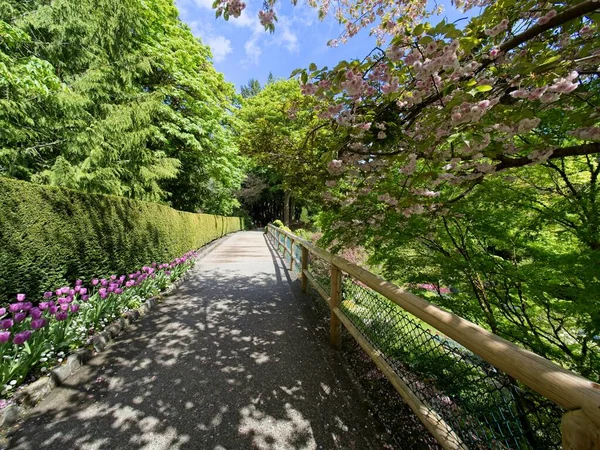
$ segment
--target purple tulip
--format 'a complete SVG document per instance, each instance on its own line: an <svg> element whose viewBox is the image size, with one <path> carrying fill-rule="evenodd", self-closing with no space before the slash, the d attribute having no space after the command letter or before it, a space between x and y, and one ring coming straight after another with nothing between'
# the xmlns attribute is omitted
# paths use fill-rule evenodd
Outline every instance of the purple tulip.
<svg viewBox="0 0 600 450"><path fill-rule="evenodd" d="M44 327L47 323L46 319L42 318L39 318L35 320L32 320L31 325L32 330L36 330Z"/></svg>
<svg viewBox="0 0 600 450"><path fill-rule="evenodd" d="M3 331L5 332L0 332L0 344L3 344L9 341L11 333L7 331Z"/></svg>
<svg viewBox="0 0 600 450"><path fill-rule="evenodd" d="M126 276L124 275L120 276L119 279L120 283L123 283L124 280L125 282Z"/></svg>
<svg viewBox="0 0 600 450"><path fill-rule="evenodd" d="M72 303L74 299L74 298L70 296L66 298L67 302L68 303Z"/></svg>
<svg viewBox="0 0 600 450"><path fill-rule="evenodd" d="M6 308L0 308L0 316L1 316L5 315L7 311Z"/></svg>
<svg viewBox="0 0 600 450"><path fill-rule="evenodd" d="M170 271L166 271L165 274L165 275L170 276L171 274L171 272Z"/></svg>
<svg viewBox="0 0 600 450"><path fill-rule="evenodd" d="M60 288L55 291L55 295L58 297L62 295L62 291Z"/></svg>
<svg viewBox="0 0 600 450"><path fill-rule="evenodd" d="M31 336L32 332L28 330L17 333L13 339L13 344L18 345L20 345L27 341Z"/></svg>
<svg viewBox="0 0 600 450"><path fill-rule="evenodd" d="M17 303L14 303L9 305L9 311L13 313L18 312L21 310L21 304Z"/></svg>
<svg viewBox="0 0 600 450"><path fill-rule="evenodd" d="M74 303L70 305L70 309L72 313L76 313L78 312L80 307L79 304L75 303Z"/></svg>
<svg viewBox="0 0 600 450"><path fill-rule="evenodd" d="M62 298L58 298L58 300L57 300L59 304L64 304L68 302L67 298L65 297L60 297Z"/></svg>
<svg viewBox="0 0 600 450"><path fill-rule="evenodd" d="M14 321L11 319L5 319L1 321L0 322L0 328L4 329L8 329L12 327L14 325Z"/></svg>
<svg viewBox="0 0 600 450"><path fill-rule="evenodd" d="M73 290L75 294L76 293L79 293L81 288L81 286L77 285L76 285Z"/></svg>
<svg viewBox="0 0 600 450"><path fill-rule="evenodd" d="M57 313L58 309L58 307L54 305L53 305L51 306L50 306L48 310L51 313L49 314L53 314L53 315Z"/></svg>
<svg viewBox="0 0 600 450"><path fill-rule="evenodd" d="M113 274L113 275L110 276L110 279L113 281L117 279L117 276Z"/></svg>
<svg viewBox="0 0 600 450"><path fill-rule="evenodd" d="M73 297L76 293L77 292L73 289L70 289L68 292L69 296Z"/></svg>
<svg viewBox="0 0 600 450"><path fill-rule="evenodd" d="M17 323L19 323L23 321L27 316L27 314L23 312L19 312L14 314L14 321Z"/></svg>
<svg viewBox="0 0 600 450"><path fill-rule="evenodd" d="M70 290L71 289L67 286L65 286L61 288L61 293L64 294L68 294Z"/></svg>
<svg viewBox="0 0 600 450"><path fill-rule="evenodd" d="M41 311L43 311L49 308L49 303L47 302L41 302L38 306Z"/></svg>
<svg viewBox="0 0 600 450"><path fill-rule="evenodd" d="M42 311L38 308L32 308L30 311L30 315L32 318L33 319L39 319L42 315Z"/></svg>
<svg viewBox="0 0 600 450"><path fill-rule="evenodd" d="M26 302L21 304L21 309L25 311L27 311L31 309L32 307L33 306L31 302Z"/></svg>
<svg viewBox="0 0 600 450"><path fill-rule="evenodd" d="M60 305L60 310L64 311L68 311L69 309L69 304L65 303L64 303Z"/></svg>
<svg viewBox="0 0 600 450"><path fill-rule="evenodd" d="M102 286L106 286L108 285L108 281L106 279L102 279L100 282L100 283Z"/></svg>
<svg viewBox="0 0 600 450"><path fill-rule="evenodd" d="M87 288L84 288L82 287L79 292L81 296L82 295L83 296L87 294Z"/></svg>
<svg viewBox="0 0 600 450"><path fill-rule="evenodd" d="M123 293L123 290L120 288L116 288L114 291L115 294L119 294Z"/></svg>
<svg viewBox="0 0 600 450"><path fill-rule="evenodd" d="M18 302L22 302L25 301L26 295L24 294L17 294L17 296L16 297Z"/></svg>
<svg viewBox="0 0 600 450"><path fill-rule="evenodd" d="M77 286L81 286L83 283L84 282L80 279L79 279L77 280L76 280L75 284L76 288Z"/></svg>
<svg viewBox="0 0 600 450"><path fill-rule="evenodd" d="M105 299L107 296L108 295L107 290L106 288L100 288L98 292L101 299Z"/></svg>
<svg viewBox="0 0 600 450"><path fill-rule="evenodd" d="M125 284L127 288L128 288L132 286L133 286L134 282L130 280L125 283Z"/></svg>
<svg viewBox="0 0 600 450"><path fill-rule="evenodd" d="M87 302L89 299L89 295L82 295L81 299L83 302Z"/></svg>
<svg viewBox="0 0 600 450"><path fill-rule="evenodd" d="M157 265L156 261L155 263L154 261L151 265L152 267L156 267Z"/></svg>
<svg viewBox="0 0 600 450"><path fill-rule="evenodd" d="M50 291L48 291L44 293L43 297L46 299L48 299L52 297L53 295L54 294Z"/></svg>
<svg viewBox="0 0 600 450"><path fill-rule="evenodd" d="M94 287L95 286L99 284L99 280L97 279L92 279L91 283Z"/></svg>
<svg viewBox="0 0 600 450"><path fill-rule="evenodd" d="M61 311L56 313L55 317L57 321L63 321L67 319L68 315L68 313L64 311Z"/></svg>

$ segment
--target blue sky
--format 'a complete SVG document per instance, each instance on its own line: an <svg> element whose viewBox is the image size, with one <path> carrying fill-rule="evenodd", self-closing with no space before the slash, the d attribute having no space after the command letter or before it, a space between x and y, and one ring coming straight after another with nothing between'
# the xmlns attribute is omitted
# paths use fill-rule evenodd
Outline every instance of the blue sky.
<svg viewBox="0 0 600 450"><path fill-rule="evenodd" d="M234 84L238 90L251 78L255 78L264 84L270 71L277 78L287 78L295 68L306 68L312 61L320 67L326 65L331 67L343 59L363 58L375 45L374 38L369 37L367 32L363 32L346 43L334 48L326 46L328 40L339 36L343 28L331 17L322 22L318 20L317 12L300 1L294 8L288 0L279 0L276 9L278 19L275 32L270 35L259 23L257 15L262 1L246 0L247 6L239 19L232 18L227 22L221 18L216 19L212 4L213 0L176 0L181 19L189 25L193 33L212 49L215 68L225 75L226 80ZM448 7L449 19L454 20L460 16Z"/></svg>

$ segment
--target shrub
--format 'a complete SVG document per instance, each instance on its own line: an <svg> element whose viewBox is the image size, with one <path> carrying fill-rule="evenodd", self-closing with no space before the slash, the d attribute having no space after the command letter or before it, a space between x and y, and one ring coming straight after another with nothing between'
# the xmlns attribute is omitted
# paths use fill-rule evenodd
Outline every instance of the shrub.
<svg viewBox="0 0 600 450"><path fill-rule="evenodd" d="M290 228L285 225L281 220L276 220L271 224L274 226L285 231L291 232Z"/></svg>
<svg viewBox="0 0 600 450"><path fill-rule="evenodd" d="M66 189L37 185L25 182L0 178L0 292L0 305L24 291L35 303L44 292L65 284L71 284L77 279L87 280L115 273L130 273L145 265L155 261L169 261L228 233L242 229L244 225L240 218L181 212L160 204L96 194L86 194Z"/></svg>

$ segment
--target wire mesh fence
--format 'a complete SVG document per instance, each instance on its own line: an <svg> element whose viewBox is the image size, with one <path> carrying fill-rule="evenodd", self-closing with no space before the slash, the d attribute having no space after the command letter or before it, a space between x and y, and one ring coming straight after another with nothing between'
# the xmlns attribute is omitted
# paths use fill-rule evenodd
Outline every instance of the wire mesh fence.
<svg viewBox="0 0 600 450"><path fill-rule="evenodd" d="M343 279L340 309L373 347L380 351L382 356L419 399L437 413L469 449L511 449L536 450L561 448L560 423L564 410L496 368L459 344L410 314L394 303L363 284L346 275ZM330 292L330 264L310 253L309 258L309 271L324 291ZM297 260L296 271L300 271L301 248L289 242L283 234L278 233L279 251L287 248L287 255L294 253Z"/></svg>
<svg viewBox="0 0 600 450"><path fill-rule="evenodd" d="M381 351L386 361L420 399L435 411L469 448L488 449L555 449L561 446L560 422L563 411L552 402L525 387L454 341L442 335L375 291L350 279L344 278L341 309L355 326L374 347Z"/></svg>

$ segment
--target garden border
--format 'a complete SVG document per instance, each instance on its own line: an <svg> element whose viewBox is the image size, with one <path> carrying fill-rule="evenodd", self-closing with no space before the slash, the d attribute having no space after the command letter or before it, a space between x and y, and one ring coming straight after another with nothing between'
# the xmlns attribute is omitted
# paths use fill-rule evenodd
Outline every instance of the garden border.
<svg viewBox="0 0 600 450"><path fill-rule="evenodd" d="M174 282L157 296L146 299L139 308L125 312L121 317L110 324L104 330L93 337L84 348L80 348L70 355L61 363L49 371L49 374L25 386L14 395L12 399L13 403L0 410L0 428L5 428L13 426L26 416L29 410L33 408L56 388L77 372L84 365L95 356L106 349L108 343L114 340L123 331L128 329L142 318L163 299L174 292L188 277L190 271L186 271L182 277ZM196 262L232 236L234 232L210 242L197 250ZM89 348L89 344L93 346L93 350Z"/></svg>

